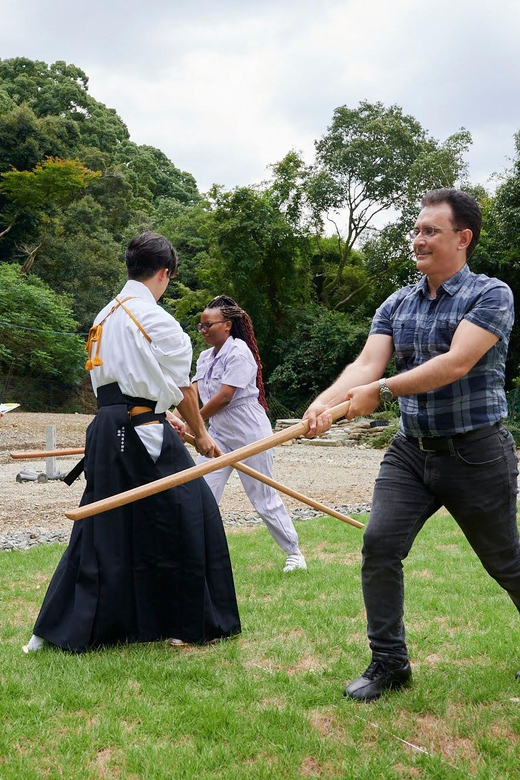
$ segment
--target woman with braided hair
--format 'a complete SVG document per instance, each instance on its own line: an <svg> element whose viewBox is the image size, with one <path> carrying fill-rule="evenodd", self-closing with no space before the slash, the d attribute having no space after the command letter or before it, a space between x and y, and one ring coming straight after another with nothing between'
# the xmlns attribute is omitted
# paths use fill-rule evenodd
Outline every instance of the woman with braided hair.
<svg viewBox="0 0 520 780"><path fill-rule="evenodd" d="M271 434L272 430L266 411L266 403L260 358L250 316L229 296L218 296L209 303L203 312L197 328L210 348L202 352L197 362L196 374L192 381L197 388L202 405L200 412L203 419L210 421L209 432L224 454ZM298 537L291 519L277 492L263 483L239 472L239 476L250 501L267 526L271 535L287 556L284 572L307 568L305 559L298 546ZM205 476L218 504L233 467L228 466ZM273 451L269 450L247 459L248 465L268 476L272 475ZM200 456L196 462L204 462L207 458Z"/></svg>

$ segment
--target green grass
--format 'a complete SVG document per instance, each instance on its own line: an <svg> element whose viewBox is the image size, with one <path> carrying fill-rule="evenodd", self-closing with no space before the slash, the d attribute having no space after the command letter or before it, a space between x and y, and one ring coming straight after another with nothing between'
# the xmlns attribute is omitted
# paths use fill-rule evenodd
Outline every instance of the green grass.
<svg viewBox="0 0 520 780"><path fill-rule="evenodd" d="M409 778L515 780L520 776L520 684L513 677L520 664L518 614L507 597L485 573L450 517L439 514L428 523L405 564L408 641L414 673L414 686L367 705L342 699L343 686L365 668L369 660L359 579L361 533L333 519L317 519L297 525L309 572L282 573L283 557L263 527L228 533L244 632L239 638L208 647L171 649L163 643L123 646L77 656L50 649L25 657L20 648L27 641L47 584L63 548L56 546L0 554L0 778L4 780L120 778L125 780L174 779L355 778L361 780Z"/></svg>

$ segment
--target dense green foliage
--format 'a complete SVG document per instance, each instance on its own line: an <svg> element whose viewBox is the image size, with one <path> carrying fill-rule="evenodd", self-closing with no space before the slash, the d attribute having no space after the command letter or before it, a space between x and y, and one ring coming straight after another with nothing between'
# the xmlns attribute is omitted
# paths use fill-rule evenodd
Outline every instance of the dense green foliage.
<svg viewBox="0 0 520 780"><path fill-rule="evenodd" d="M317 304L311 304L299 310L293 333L285 340L281 337L274 341L274 349L279 363L270 376L269 387L277 398L282 398L285 405L296 411L304 399L308 399L318 394L322 389L333 381L345 365L353 360L362 348L370 325L370 319L357 312L347 315L328 310Z"/></svg>
<svg viewBox="0 0 520 780"><path fill-rule="evenodd" d="M35 275L26 275L16 264L0 263L0 376L7 377L12 374L20 384L15 385L25 406L34 399L31 389L32 382L40 384L44 380L63 378L65 383L60 398L54 398L59 404L66 396L67 390L79 382L83 374L84 352L84 340L75 334L76 323L73 317L69 299L57 294Z"/></svg>
<svg viewBox="0 0 520 780"><path fill-rule="evenodd" d="M381 213L392 209L401 228L397 242L398 251L403 254L403 240L411 219L415 218L418 200L425 191L442 186L452 186L464 171L463 154L471 144L471 135L463 129L451 136L442 144L431 138L414 118L404 114L398 106L385 107L380 103L371 104L363 100L355 110L343 105L335 109L331 125L321 139L315 143L316 159L314 166L307 167L295 152L290 152L283 161L274 167L273 189L293 220L306 223L312 232L322 232L325 222L332 226L336 240L335 262L327 269L321 291L321 301L336 308L344 308L351 301L351 292L344 279L352 260L354 246L368 235L374 219Z"/></svg>
<svg viewBox="0 0 520 780"><path fill-rule="evenodd" d="M515 134L516 155L511 171L503 178L496 191L494 197L490 197L482 188L477 188L474 194L482 203L484 214L484 230L471 264L476 271L500 278L509 284L514 294L516 313L520 312L520 131ZM517 315L510 344L508 366L508 381L520 388L520 319Z"/></svg>
<svg viewBox="0 0 520 780"><path fill-rule="evenodd" d="M130 141L128 130L116 113L91 97L88 92L88 77L78 68L59 61L50 66L22 58L0 61L0 171L3 175L0 190L0 261L30 263L30 270L52 286L56 291L70 293L74 312L81 330L87 330L95 313L120 286L123 269L119 262L124 247L130 237L143 229L153 227L159 214L196 202L199 196L193 176L177 169L160 150L147 145L139 146Z"/></svg>
<svg viewBox="0 0 520 780"><path fill-rule="evenodd" d="M391 291L416 278L406 235L416 215L421 194L432 187L460 185L473 190L482 204L485 220L482 241L472 262L473 269L506 279L520 303L520 136L517 140L517 159L493 196L465 182L464 157L472 138L463 127L442 142L431 137L413 117L404 114L400 107L362 101L357 107L336 107L328 130L315 142L316 158L310 165L294 149L272 167L272 179L262 185L225 190L217 185L201 196L192 175L177 168L159 148L132 143L128 129L118 114L89 95L87 75L75 65L16 59L0 60L0 265L19 266L30 281L42 280L69 307L74 320L69 328L85 334L98 310L119 290L126 274L121 259L128 239L145 229L158 230L174 243L182 260L178 276L162 302L178 317L194 341L195 357L204 345L194 328L201 310L210 298L222 293L234 296L253 318L270 393L289 409L296 410L327 385L362 346L373 312ZM520 325L514 335L508 367L508 382L519 381ZM81 374L81 367L58 363L57 378L73 384ZM4 356L2 376L14 374L20 368ZM375 229L383 214L390 220L383 228ZM52 329L48 320L41 319L42 328Z"/></svg>

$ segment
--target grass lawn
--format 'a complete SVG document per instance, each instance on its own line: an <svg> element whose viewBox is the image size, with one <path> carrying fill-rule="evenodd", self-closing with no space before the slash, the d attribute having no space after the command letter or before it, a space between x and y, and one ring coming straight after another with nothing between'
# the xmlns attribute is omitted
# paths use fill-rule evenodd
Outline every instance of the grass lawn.
<svg viewBox="0 0 520 780"><path fill-rule="evenodd" d="M170 648L164 643L122 646L77 656L48 648L28 657L22 653L51 575L64 548L56 545L0 554L0 780L90 779L111 778L128 780L196 778L200 780L322 778L397 780L403 778L517 780L520 776L520 682L513 677L520 664L518 614L509 599L487 576L449 515L440 514L428 522L405 565L408 642L414 674L414 687L367 705L342 699L344 685L364 670L369 660L359 579L361 532L332 519L321 518L297 524L301 545L307 557L309 572L282 573L283 557L264 527L228 532L243 628L241 637L204 648Z"/></svg>

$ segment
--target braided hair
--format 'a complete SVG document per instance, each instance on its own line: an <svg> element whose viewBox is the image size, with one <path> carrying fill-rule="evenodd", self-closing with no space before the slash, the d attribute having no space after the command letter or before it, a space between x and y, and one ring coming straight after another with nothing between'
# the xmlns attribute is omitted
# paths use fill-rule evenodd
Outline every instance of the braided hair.
<svg viewBox="0 0 520 780"><path fill-rule="evenodd" d="M232 325L230 335L245 341L252 353L257 364L257 371L256 384L259 391L259 402L266 411L268 410L263 380L261 360L255 336L251 319L247 312L240 308L234 299L228 296L220 295L211 300L206 306L207 309L219 309L224 319L231 321Z"/></svg>

